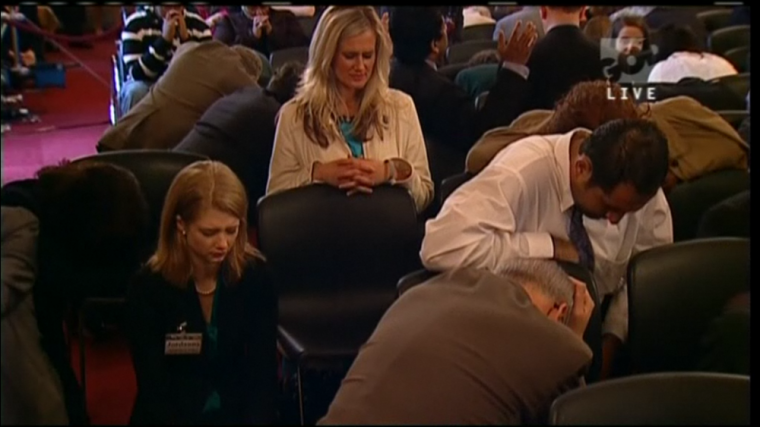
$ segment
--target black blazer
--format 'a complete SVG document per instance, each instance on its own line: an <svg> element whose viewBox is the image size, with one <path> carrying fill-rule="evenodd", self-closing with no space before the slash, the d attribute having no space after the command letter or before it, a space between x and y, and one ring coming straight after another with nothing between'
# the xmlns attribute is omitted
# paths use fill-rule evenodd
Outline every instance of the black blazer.
<svg viewBox="0 0 760 427"><path fill-rule="evenodd" d="M256 203L265 193L276 128L275 121L280 104L270 92L257 86L252 86L241 89L216 101L201 117L190 132L173 150L189 152L202 155L225 164L233 170L244 185L251 205L255 207ZM255 209L249 209L249 223L254 224L257 217Z"/></svg>
<svg viewBox="0 0 760 427"><path fill-rule="evenodd" d="M528 111L536 109L554 109L555 103L575 85L580 82L605 79L602 66L602 56L600 50L600 46L585 36L579 27L571 25L561 25L553 28L542 38L536 43L527 65L530 70L529 81L531 86L528 101L523 111Z"/></svg>
<svg viewBox="0 0 760 427"><path fill-rule="evenodd" d="M252 261L239 284L219 286L217 321L218 333L217 365L211 365L209 358L205 323L198 297L191 282L185 291L171 285L159 274L145 268L138 273L128 293L127 330L137 382L138 389L130 424L178 425L199 424L268 424L274 422L276 411L277 377L276 342L277 302L274 290L263 263ZM202 355L177 356L164 354L165 337L166 333L175 333L184 321L187 325L185 331L189 333L204 333ZM206 400L214 388L221 397L221 416L211 419L201 414Z"/></svg>
<svg viewBox="0 0 760 427"><path fill-rule="evenodd" d="M515 72L499 67L496 84L491 90L482 109L478 111L473 98L459 86L439 73L428 64L410 65L394 61L390 75L390 87L404 92L413 98L423 133L448 146L456 148L466 154L483 133L495 127L508 126L518 114L528 91L527 81Z"/></svg>

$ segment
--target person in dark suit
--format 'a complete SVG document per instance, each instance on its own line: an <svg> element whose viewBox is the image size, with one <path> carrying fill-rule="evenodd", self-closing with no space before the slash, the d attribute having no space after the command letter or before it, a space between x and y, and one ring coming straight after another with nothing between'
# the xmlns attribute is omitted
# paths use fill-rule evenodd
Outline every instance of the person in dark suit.
<svg viewBox="0 0 760 427"><path fill-rule="evenodd" d="M519 114L517 110L527 92L525 64L536 37L534 27L529 24L523 32L516 32L507 41L502 40L499 47L499 56L503 66L499 68L496 83L490 93L482 110L476 110L473 98L453 82L437 72L437 62L444 57L448 43L444 18L437 7L404 7L392 7L389 22L389 30L394 46L395 61L392 65L390 76L390 87L407 93L414 101L424 134L433 138L441 143L466 153L475 141L486 131L492 128L508 124Z"/></svg>
<svg viewBox="0 0 760 427"><path fill-rule="evenodd" d="M242 184L228 167L219 162L201 161L188 166L177 175L168 193L163 211L157 251L134 279L127 298L127 331L137 382L137 394L130 423L160 425L271 424L275 418L275 398L277 390L276 332L277 304L275 293L261 256L247 242L247 198Z"/></svg>
<svg viewBox="0 0 760 427"><path fill-rule="evenodd" d="M36 178L12 182L3 186L0 193L3 209L12 208L27 219L14 240L3 240L2 249L3 254L2 405L2 424L66 424L56 413L55 396L62 392L66 412L64 416L71 425L89 425L83 391L73 369L70 351L63 325L70 307L78 304L86 297L111 297L123 294L130 276L138 269L142 259L148 220L148 208L139 184L132 173L117 166L90 160L43 168ZM3 216L3 230L13 225L4 223L13 219ZM30 249L25 255L16 251L24 248Z"/></svg>
<svg viewBox="0 0 760 427"><path fill-rule="evenodd" d="M275 132L275 119L281 105L291 99L294 95L305 66L295 61L284 65L278 69L266 89L255 86L244 88L222 98L212 105L195 125L193 129L173 150L196 153L221 162L230 167L246 187L248 198L253 204L265 194ZM255 209L249 211L249 221L256 221Z"/></svg>
<svg viewBox="0 0 760 427"><path fill-rule="evenodd" d="M540 10L545 36L537 42L527 63L530 74L528 79L530 86L530 94L527 98L527 102L521 112L537 109L553 109L556 102L576 84L585 81L605 79L601 61L600 47L585 36L580 28L581 15L585 13L585 6L541 6Z"/></svg>
<svg viewBox="0 0 760 427"><path fill-rule="evenodd" d="M309 38L304 32L296 17L292 12L272 9L268 6L243 6L239 12L231 13L218 23L214 32L214 38L223 42L228 45L240 44L260 52L268 57L273 51L296 47L309 46Z"/></svg>

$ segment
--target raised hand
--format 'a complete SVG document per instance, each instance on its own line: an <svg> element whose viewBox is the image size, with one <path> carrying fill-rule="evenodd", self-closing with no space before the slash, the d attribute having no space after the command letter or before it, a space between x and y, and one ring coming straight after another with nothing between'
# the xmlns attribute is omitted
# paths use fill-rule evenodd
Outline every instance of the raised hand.
<svg viewBox="0 0 760 427"><path fill-rule="evenodd" d="M527 63L533 48L538 38L538 34L535 25L531 22L528 23L524 31L521 31L522 27L522 21L518 21L515 26L508 40L502 31L499 33L497 49L502 62L509 62L524 65Z"/></svg>

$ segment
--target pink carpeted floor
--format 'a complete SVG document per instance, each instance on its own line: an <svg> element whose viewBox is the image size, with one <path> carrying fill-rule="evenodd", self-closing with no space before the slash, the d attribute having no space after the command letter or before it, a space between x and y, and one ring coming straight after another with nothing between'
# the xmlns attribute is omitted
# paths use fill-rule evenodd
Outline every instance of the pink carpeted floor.
<svg viewBox="0 0 760 427"><path fill-rule="evenodd" d="M110 94L110 88L104 85L81 67L67 69L65 89L54 88L24 92L25 106L40 117L40 123L12 124L11 131L2 135L2 183L31 177L43 166L56 164L65 159L72 159L96 153L95 146L99 138L108 127ZM119 333L97 341L86 339L87 396L89 415L93 425L127 425L136 389L135 378L125 340ZM110 80L110 56L114 51L114 40L101 40L90 50L75 49L71 51L108 83ZM70 59L60 52L47 57L50 62L69 63ZM74 345L73 363L75 370L79 371L78 346Z"/></svg>
<svg viewBox="0 0 760 427"><path fill-rule="evenodd" d="M12 123L10 131L2 135L2 183L30 177L43 166L55 164L64 159L72 159L96 153L95 146L100 136L108 128L109 118L110 88L90 74L84 67L74 66L66 70L66 87L28 90L23 93L25 106L41 120L37 123ZM70 49L74 54L88 67L107 83L111 80L110 56L115 50L113 40L101 40L96 43L93 49ZM69 63L73 61L61 52L48 54L48 62Z"/></svg>

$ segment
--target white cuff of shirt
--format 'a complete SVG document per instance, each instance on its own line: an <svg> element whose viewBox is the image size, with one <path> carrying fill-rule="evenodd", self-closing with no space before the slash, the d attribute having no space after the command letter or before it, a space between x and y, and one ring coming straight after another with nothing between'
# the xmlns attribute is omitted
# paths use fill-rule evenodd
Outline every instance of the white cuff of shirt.
<svg viewBox="0 0 760 427"><path fill-rule="evenodd" d="M523 78L527 80L529 76L529 68L525 65L515 63L506 61L502 63L502 67L503 67L512 71L523 77Z"/></svg>
<svg viewBox="0 0 760 427"><path fill-rule="evenodd" d="M621 318L613 313L610 313L608 310L607 317L603 322L602 329L602 335L610 334L615 336L620 339L623 343L627 342L628 330L628 319Z"/></svg>
<svg viewBox="0 0 760 427"><path fill-rule="evenodd" d="M554 258L554 248L552 238L549 233L539 232L527 232L525 233L520 233L521 236L527 244L527 253L529 258L548 259Z"/></svg>

